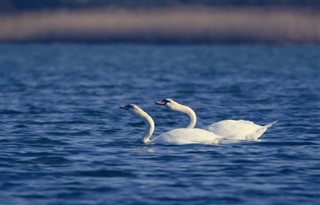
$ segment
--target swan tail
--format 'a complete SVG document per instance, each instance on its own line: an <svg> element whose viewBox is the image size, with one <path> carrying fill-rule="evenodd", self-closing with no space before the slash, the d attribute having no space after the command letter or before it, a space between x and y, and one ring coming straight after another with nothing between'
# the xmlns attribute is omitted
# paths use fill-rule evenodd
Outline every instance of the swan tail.
<svg viewBox="0 0 320 205"><path fill-rule="evenodd" d="M245 137L245 140L257 140L267 129L267 127L263 127L250 134Z"/></svg>
<svg viewBox="0 0 320 205"><path fill-rule="evenodd" d="M256 140L265 133L267 129L271 127L276 123L279 122L277 121L279 120L275 121L271 123L267 124L254 132L246 136L246 139L249 140Z"/></svg>
<svg viewBox="0 0 320 205"><path fill-rule="evenodd" d="M277 120L275 121L270 123L265 125L265 126L262 127L266 128L270 128L271 127L279 121Z"/></svg>

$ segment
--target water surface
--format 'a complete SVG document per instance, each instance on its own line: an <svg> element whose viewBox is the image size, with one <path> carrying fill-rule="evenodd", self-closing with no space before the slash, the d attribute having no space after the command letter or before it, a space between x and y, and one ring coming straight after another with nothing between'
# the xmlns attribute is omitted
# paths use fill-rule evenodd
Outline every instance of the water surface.
<svg viewBox="0 0 320 205"><path fill-rule="evenodd" d="M317 204L320 199L319 141L320 125L320 63L319 46L255 46L119 45L28 45L1 45L1 204L52 204L91 204L222 204L271 205ZM259 141L214 145L167 146L161 145L144 146L139 140L144 130L144 123L117 107L121 104L134 103L139 105L153 117L156 123L156 135L169 130L187 125L187 117L153 104L156 99L172 98L193 108L198 116L197 127L204 128L211 123L226 119L247 119L262 125L279 119L277 124L268 130Z"/></svg>

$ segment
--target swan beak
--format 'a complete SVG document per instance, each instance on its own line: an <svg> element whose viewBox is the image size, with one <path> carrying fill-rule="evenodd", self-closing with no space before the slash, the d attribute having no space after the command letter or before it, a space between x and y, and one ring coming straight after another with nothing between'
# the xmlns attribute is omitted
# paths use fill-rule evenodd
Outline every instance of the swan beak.
<svg viewBox="0 0 320 205"><path fill-rule="evenodd" d="M163 101L158 100L154 102L156 103L154 104L161 105L165 105L166 103L166 102L162 100Z"/></svg>
<svg viewBox="0 0 320 205"><path fill-rule="evenodd" d="M129 108L129 105L126 105L124 106L120 105L119 108L127 110L129 110L130 106Z"/></svg>

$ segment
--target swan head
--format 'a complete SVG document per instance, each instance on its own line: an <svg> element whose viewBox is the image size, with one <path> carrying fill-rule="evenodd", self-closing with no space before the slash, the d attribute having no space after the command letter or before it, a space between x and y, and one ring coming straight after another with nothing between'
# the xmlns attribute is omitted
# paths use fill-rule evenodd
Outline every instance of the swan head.
<svg viewBox="0 0 320 205"><path fill-rule="evenodd" d="M128 112L136 116L141 116L142 112L143 113L145 112L138 106L134 104L128 104L124 106L121 105L120 108L123 109L127 110Z"/></svg>
<svg viewBox="0 0 320 205"><path fill-rule="evenodd" d="M167 107L172 110L177 111L178 111L178 109L181 105L173 100L169 98L165 98L167 99L157 100L155 103L155 104L160 105L166 106Z"/></svg>
<svg viewBox="0 0 320 205"><path fill-rule="evenodd" d="M154 131L155 127L154 122L150 115L149 115L138 106L134 104L128 104L124 106L120 106L121 109L125 109L126 110L133 115L143 119L145 122L147 126L147 128L144 135L143 135L142 139L141 139L144 144L148 144L151 142L150 139L150 138Z"/></svg>
<svg viewBox="0 0 320 205"><path fill-rule="evenodd" d="M196 123L197 118L195 112L190 107L180 104L169 98L167 98L165 99L156 101L155 103L158 105L162 105L165 106L174 111L180 112L188 115L190 119L189 123L187 127L188 128L194 128Z"/></svg>

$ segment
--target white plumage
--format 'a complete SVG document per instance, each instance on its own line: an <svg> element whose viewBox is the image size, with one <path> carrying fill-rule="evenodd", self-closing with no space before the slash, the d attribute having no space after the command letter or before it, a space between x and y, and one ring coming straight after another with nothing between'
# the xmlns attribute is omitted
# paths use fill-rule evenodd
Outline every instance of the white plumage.
<svg viewBox="0 0 320 205"><path fill-rule="evenodd" d="M263 126L254 123L250 121L240 120L224 120L212 124L206 129L221 138L218 140L256 140L270 127L278 121L276 121ZM164 105L170 109L174 111L180 112L186 114L190 120L187 128L193 128L196 124L197 118L195 113L190 107L180 104L175 101L171 99L164 99L160 101L156 101L156 104L160 105Z"/></svg>
<svg viewBox="0 0 320 205"><path fill-rule="evenodd" d="M150 139L154 131L155 127L154 122L150 115L149 115L139 107L133 104L129 104L125 106L120 106L120 108L128 110L132 114L144 120L147 126L144 134L141 140L146 144L154 143L161 144L170 144L174 145L191 144L217 144L220 137L209 131L201 129L184 128L176 129L166 132L158 136L153 139Z"/></svg>
<svg viewBox="0 0 320 205"><path fill-rule="evenodd" d="M259 125L256 124L250 121L240 120L224 120L216 123L214 123L209 126L208 127L208 131L220 136L225 140L257 140L267 129L273 125L276 121L269 124L263 126Z"/></svg>
<svg viewBox="0 0 320 205"><path fill-rule="evenodd" d="M205 130L199 129L183 128L179 128L181 129L175 129L164 133L158 136L151 140L151 143L172 144L180 145L183 144L217 144L220 137L215 135L212 133Z"/></svg>

